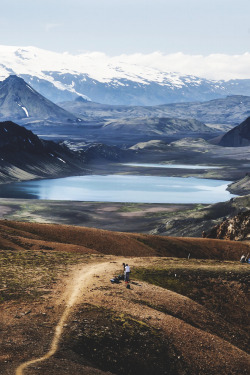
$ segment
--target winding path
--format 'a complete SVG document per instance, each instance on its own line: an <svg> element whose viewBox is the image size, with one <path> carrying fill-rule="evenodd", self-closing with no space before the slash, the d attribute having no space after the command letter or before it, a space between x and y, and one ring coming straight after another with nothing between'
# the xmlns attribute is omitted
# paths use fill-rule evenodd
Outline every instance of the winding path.
<svg viewBox="0 0 250 375"><path fill-rule="evenodd" d="M115 266L108 262L106 263L100 263L92 265L85 265L78 270L74 275L72 279L70 279L70 283L67 288L65 294L66 307L56 327L53 339L51 343L50 349L47 353L40 357L25 362L19 366L16 370L16 375L24 375L27 367L36 363L44 361L48 359L54 355L57 351L59 346L60 339L62 335L64 326L68 319L72 309L78 303L82 301L82 294L89 284L93 284L93 281L95 274L102 274L107 271L107 268L110 272Z"/></svg>
<svg viewBox="0 0 250 375"><path fill-rule="evenodd" d="M98 304L117 311L131 315L138 320L146 322L151 326L159 329L171 343L173 350L180 354L181 359L190 372L207 374L212 373L229 374L247 373L247 369L250 358L248 354L221 337L217 335L217 328L223 328L227 332L227 323L223 321L216 326L216 316L204 307L184 296L146 283L134 284L130 290L118 285L110 285L109 277L118 269L121 264L121 258L116 261L100 262L77 267L74 271L73 276L69 278L69 282L63 295L65 303L65 309L56 327L49 351L42 356L23 363L16 370L15 375L25 375L25 370L33 364L47 360L57 352L65 324L68 320L73 308L79 303L85 302ZM126 259L130 264L143 265L148 264L149 260ZM152 302L158 306L165 308L168 312L167 314L146 305ZM143 305L134 301L144 301Z"/></svg>

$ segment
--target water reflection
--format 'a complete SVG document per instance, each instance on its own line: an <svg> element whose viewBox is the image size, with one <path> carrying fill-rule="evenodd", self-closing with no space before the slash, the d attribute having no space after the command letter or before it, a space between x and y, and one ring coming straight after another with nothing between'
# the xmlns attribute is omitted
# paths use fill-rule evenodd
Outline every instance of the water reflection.
<svg viewBox="0 0 250 375"><path fill-rule="evenodd" d="M213 203L228 200L235 196L226 191L227 185L232 181L206 179L171 177L147 176L121 175L89 175L55 179L51 179L14 183L6 185L0 185L0 196L4 198L15 198L36 199L57 200L90 201L124 202L151 203Z"/></svg>

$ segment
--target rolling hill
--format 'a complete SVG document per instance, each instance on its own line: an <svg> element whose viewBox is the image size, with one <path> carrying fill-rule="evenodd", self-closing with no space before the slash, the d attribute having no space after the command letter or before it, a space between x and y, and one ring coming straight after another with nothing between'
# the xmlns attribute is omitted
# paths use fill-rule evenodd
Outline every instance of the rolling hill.
<svg viewBox="0 0 250 375"><path fill-rule="evenodd" d="M71 371L76 375L146 374L170 375L199 374L209 375L214 374L230 375L247 374L249 359L248 333L246 307L248 300L246 291L249 277L248 269L235 261L248 246L239 242L204 239L176 238L103 231L94 229L55 225L13 222L0 220L0 249L0 292L1 332L0 373L23 375L27 373L66 375ZM113 277L122 272L122 262L129 263L132 270L129 289L124 282L112 283Z"/></svg>
<svg viewBox="0 0 250 375"><path fill-rule="evenodd" d="M224 241L209 239L187 238L165 237L152 235L115 232L91 228L52 224L47 224L29 223L0 220L1 232L0 250L7 247L14 250L29 249L34 250L48 247L52 250L62 250L68 248L70 252L89 253L122 256L134 256L138 257L157 256L170 256L185 258L190 252L193 258L205 259L232 260L238 260L242 252L246 251L248 246L242 243L237 243L230 241Z"/></svg>

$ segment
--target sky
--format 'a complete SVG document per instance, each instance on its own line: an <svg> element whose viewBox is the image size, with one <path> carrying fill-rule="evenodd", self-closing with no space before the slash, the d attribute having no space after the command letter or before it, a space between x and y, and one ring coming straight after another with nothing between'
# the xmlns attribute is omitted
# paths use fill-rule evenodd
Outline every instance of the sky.
<svg viewBox="0 0 250 375"><path fill-rule="evenodd" d="M4 45L27 46L34 46L53 51L75 54L96 51L102 52L110 56L139 53L150 54L157 51L163 54L171 54L180 52L185 54L206 56L213 54L239 55L250 51L250 0L244 0L84 0L0 0L0 44Z"/></svg>

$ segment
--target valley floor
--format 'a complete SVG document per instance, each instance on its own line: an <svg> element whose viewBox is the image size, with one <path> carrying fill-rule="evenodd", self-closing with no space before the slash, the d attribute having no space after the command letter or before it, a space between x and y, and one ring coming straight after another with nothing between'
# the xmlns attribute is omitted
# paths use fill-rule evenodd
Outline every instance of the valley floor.
<svg viewBox="0 0 250 375"><path fill-rule="evenodd" d="M57 201L14 199L1 199L0 206L0 219L15 220L26 222L75 225L123 232L146 233L165 235L191 237L201 237L203 231L207 232L214 226L221 223L227 217L232 217L245 210L250 210L250 195L236 198L226 202L211 205L193 204L153 204L90 202Z"/></svg>

